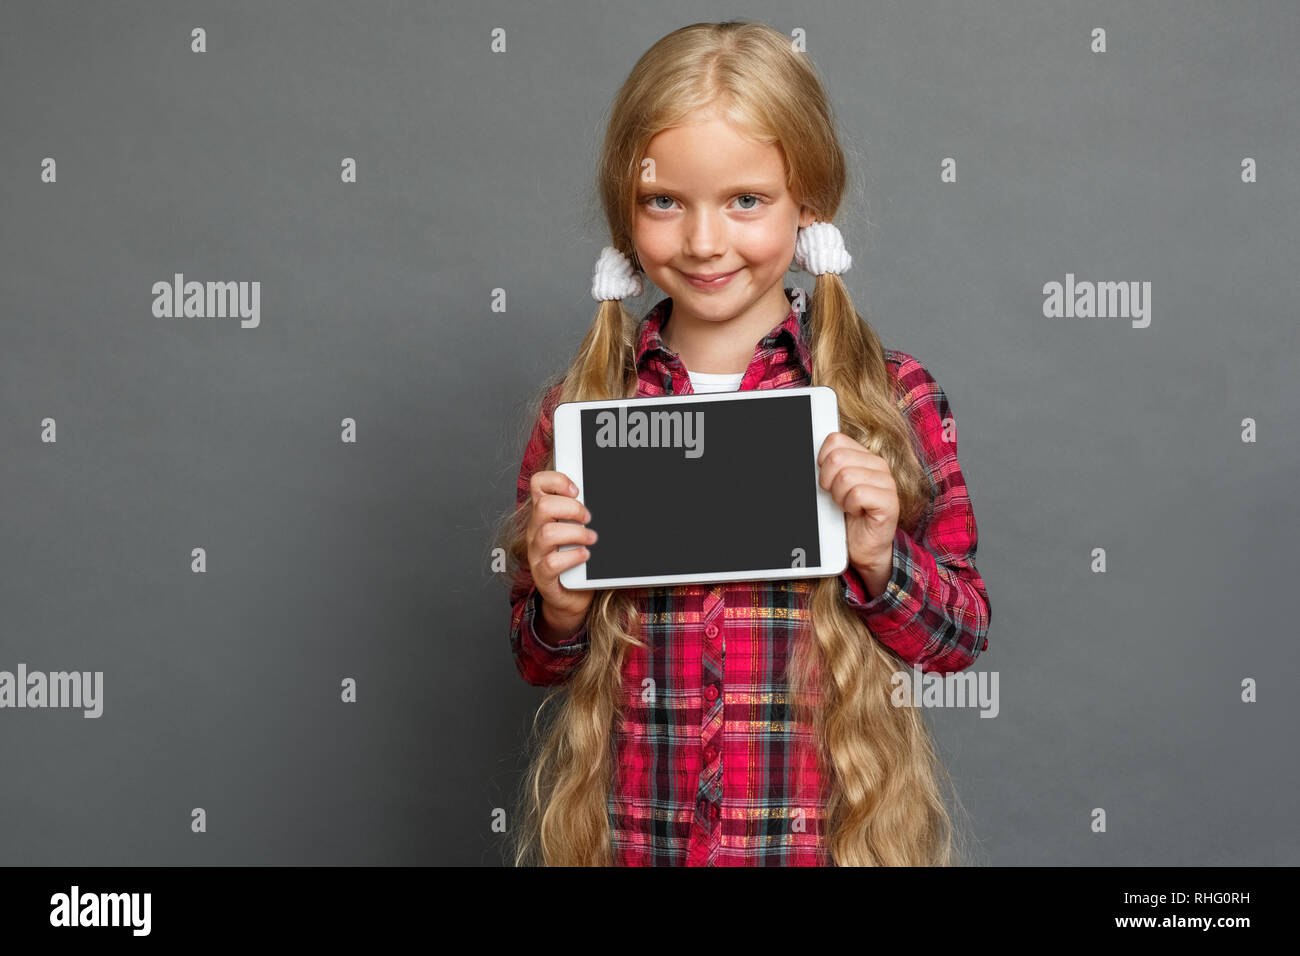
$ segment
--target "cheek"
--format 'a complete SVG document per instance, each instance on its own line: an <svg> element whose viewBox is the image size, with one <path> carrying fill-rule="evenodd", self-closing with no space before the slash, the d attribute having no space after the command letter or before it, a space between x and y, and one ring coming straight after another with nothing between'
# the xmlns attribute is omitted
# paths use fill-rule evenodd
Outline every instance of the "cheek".
<svg viewBox="0 0 1300 956"><path fill-rule="evenodd" d="M633 238L642 262L661 263L672 257L677 241L671 228L664 223L655 221L647 217L641 217L635 224Z"/></svg>
<svg viewBox="0 0 1300 956"><path fill-rule="evenodd" d="M756 263L767 262L777 262L788 263L793 256L794 246L794 235L792 229L788 235L785 231L774 229L755 231L745 238L744 253L749 260Z"/></svg>

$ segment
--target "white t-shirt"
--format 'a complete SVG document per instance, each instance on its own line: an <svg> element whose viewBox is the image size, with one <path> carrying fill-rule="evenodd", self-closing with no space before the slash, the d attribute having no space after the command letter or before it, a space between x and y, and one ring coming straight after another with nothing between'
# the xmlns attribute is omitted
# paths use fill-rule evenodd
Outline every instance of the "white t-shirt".
<svg viewBox="0 0 1300 956"><path fill-rule="evenodd" d="M687 369L694 393L707 393L739 390L745 373L725 374L703 373L693 372Z"/></svg>

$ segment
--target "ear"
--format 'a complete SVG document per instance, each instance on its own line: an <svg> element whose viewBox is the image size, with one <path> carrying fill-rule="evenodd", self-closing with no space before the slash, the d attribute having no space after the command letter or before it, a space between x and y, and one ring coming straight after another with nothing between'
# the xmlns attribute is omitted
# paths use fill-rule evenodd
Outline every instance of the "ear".
<svg viewBox="0 0 1300 956"><path fill-rule="evenodd" d="M799 227L804 228L811 224L817 217L815 212L809 207L801 205L799 223Z"/></svg>

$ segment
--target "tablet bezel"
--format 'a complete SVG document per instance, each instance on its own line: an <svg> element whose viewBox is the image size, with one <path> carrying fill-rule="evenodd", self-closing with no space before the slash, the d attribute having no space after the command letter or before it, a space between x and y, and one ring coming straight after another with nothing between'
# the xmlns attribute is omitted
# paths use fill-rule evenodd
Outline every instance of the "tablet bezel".
<svg viewBox="0 0 1300 956"><path fill-rule="evenodd" d="M576 500L585 503L581 437L578 432L581 411L589 409L637 408L670 402L675 406L698 402L739 401L758 401L809 395L813 442L810 451L816 476L821 477L816 462L817 454L828 436L839 429L838 402L834 390L826 386L805 386L796 388L753 390L563 403L557 404L553 416L555 470L565 474L580 489ZM558 580L568 590L587 590L608 588L826 577L843 573L848 565L844 513L835 503L829 492L816 485L818 527L823 563L815 566L773 568L749 571L713 572L592 579L586 577L586 561L561 572ZM561 545L559 550L566 551L582 545Z"/></svg>

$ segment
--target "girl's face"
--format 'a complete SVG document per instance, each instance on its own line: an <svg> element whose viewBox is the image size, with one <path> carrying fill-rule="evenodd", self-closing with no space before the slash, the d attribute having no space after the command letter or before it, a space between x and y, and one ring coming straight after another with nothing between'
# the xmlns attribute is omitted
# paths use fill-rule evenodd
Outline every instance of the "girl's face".
<svg viewBox="0 0 1300 956"><path fill-rule="evenodd" d="M643 163L638 179L632 241L642 270L673 299L674 316L681 312L696 321L723 322L742 316L770 315L774 324L789 309L781 283L791 264L798 229L815 221L813 212L799 205L786 189L784 157L776 144L759 144L746 138L718 114L706 109L689 116L683 125L658 132L645 151L653 166Z"/></svg>

